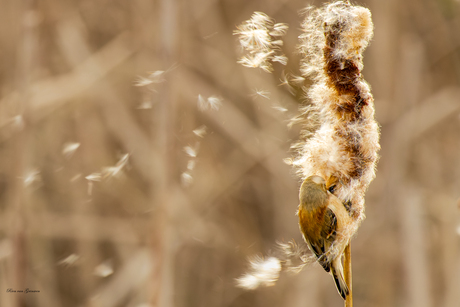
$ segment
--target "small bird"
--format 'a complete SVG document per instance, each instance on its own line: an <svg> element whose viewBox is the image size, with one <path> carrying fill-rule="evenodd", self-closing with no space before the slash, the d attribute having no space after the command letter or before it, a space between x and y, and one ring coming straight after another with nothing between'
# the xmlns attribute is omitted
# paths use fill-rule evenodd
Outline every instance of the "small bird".
<svg viewBox="0 0 460 307"><path fill-rule="evenodd" d="M350 239L344 237L346 228L352 221L342 202L326 188L326 182L321 176L309 176L301 185L299 196L300 203L298 211L300 229L309 248L315 255L318 261L323 268L333 276L338 291L344 300L349 293L349 290L344 278L343 268L341 260L343 252Z"/></svg>

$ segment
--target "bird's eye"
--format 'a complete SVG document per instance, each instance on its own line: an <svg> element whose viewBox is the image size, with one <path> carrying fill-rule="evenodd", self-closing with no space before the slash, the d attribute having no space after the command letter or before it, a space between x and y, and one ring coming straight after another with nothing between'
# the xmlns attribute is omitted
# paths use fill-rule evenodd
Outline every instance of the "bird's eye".
<svg viewBox="0 0 460 307"><path fill-rule="evenodd" d="M329 187L328 190L330 193L334 193L336 186L337 185L333 185Z"/></svg>

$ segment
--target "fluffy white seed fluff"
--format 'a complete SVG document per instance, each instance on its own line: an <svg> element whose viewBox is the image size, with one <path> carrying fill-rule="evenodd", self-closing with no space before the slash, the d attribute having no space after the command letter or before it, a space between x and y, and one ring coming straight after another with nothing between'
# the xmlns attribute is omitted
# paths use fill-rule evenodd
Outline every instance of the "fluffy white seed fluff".
<svg viewBox="0 0 460 307"><path fill-rule="evenodd" d="M278 279L281 269L281 263L279 259L275 257L270 257L265 260L259 257L250 261L251 268L250 272L241 277L237 279L237 285L242 288L250 290L255 289L260 286L273 286Z"/></svg>
<svg viewBox="0 0 460 307"><path fill-rule="evenodd" d="M288 26L283 23L274 23L273 19L269 17L265 14L260 12L255 12L250 19L238 26L233 35L238 35L241 47L248 53L237 62L244 66L249 67L257 67L267 72L273 71L272 62L278 62L286 66L288 59L283 53L282 55L280 46L283 46L283 41L279 38L285 35L286 31L288 30Z"/></svg>

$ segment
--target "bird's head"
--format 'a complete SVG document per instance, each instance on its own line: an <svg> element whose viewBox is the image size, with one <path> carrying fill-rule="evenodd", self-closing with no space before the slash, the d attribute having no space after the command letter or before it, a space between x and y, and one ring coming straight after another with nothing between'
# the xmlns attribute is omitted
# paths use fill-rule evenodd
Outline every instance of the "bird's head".
<svg viewBox="0 0 460 307"><path fill-rule="evenodd" d="M300 205L309 207L312 206L314 207L319 206L324 206L327 201L328 196L325 179L320 176L313 175L305 179L301 186L299 195Z"/></svg>

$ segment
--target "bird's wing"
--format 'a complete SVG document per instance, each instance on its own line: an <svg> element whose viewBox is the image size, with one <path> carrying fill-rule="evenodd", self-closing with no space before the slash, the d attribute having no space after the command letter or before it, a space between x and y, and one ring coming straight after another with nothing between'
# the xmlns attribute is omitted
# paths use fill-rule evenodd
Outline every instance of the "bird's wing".
<svg viewBox="0 0 460 307"><path fill-rule="evenodd" d="M336 239L337 231L337 227L338 223L336 214L329 208L327 208L324 218L323 226L321 232L321 237L324 241L323 246L324 244L324 249L323 253L325 253L325 258L327 258L328 252L331 246L335 240Z"/></svg>
<svg viewBox="0 0 460 307"><path fill-rule="evenodd" d="M323 217L323 220L317 224L321 226L316 236L308 238L307 242L309 243L310 248L317 257L318 261L324 269L328 272L330 271L331 261L328 257L328 251L335 239L337 226L337 219L335 214L331 209L327 208Z"/></svg>

